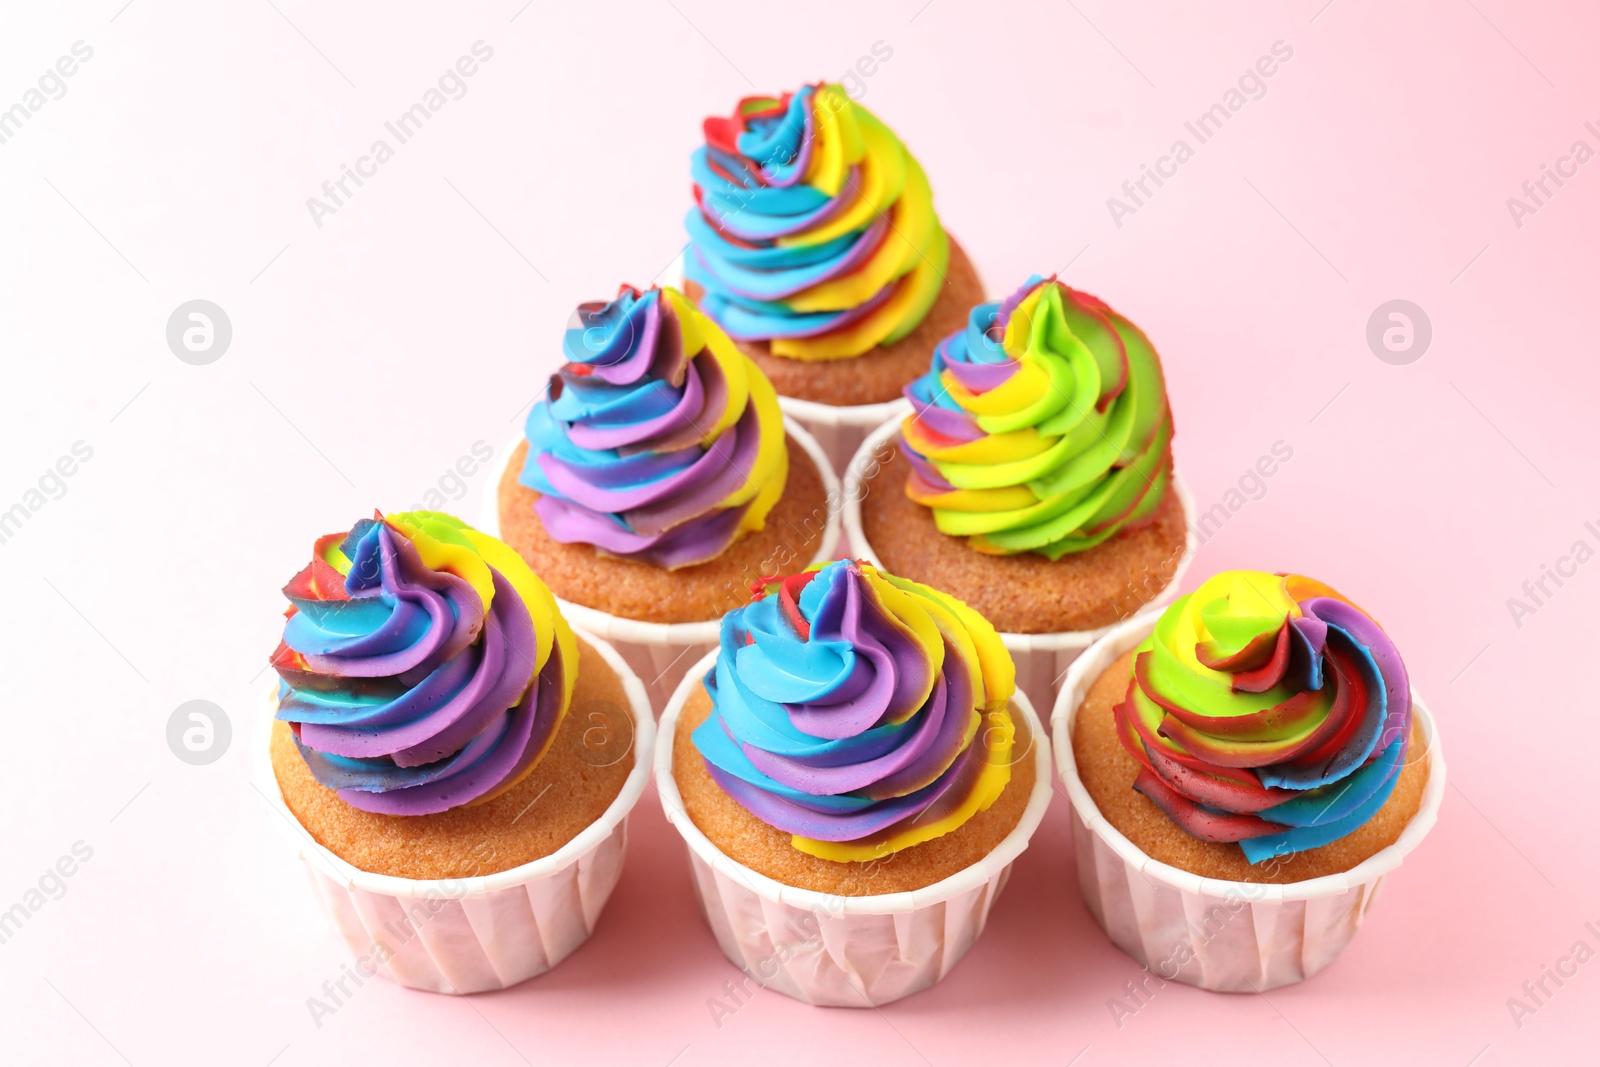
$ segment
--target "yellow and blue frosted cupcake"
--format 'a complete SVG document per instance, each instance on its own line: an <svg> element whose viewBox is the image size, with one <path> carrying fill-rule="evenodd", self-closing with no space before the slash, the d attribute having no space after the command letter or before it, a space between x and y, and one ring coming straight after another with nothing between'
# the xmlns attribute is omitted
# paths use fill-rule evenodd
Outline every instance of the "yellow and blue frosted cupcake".
<svg viewBox="0 0 1600 1067"><path fill-rule="evenodd" d="M792 995L818 1003L884 1003L941 978L981 929L993 895L1037 826L1050 793L1043 735L1026 697L1015 691L1011 658L992 626L954 597L850 559L764 582L755 601L723 618L719 650L691 670L664 716L656 772L668 816L689 844L709 922L730 959L756 967L750 948L785 936L764 927L790 908L795 923L818 930L818 943L798 949L772 980ZM929 924L935 911L943 953L919 943L900 960L848 983L854 939Z"/></svg>

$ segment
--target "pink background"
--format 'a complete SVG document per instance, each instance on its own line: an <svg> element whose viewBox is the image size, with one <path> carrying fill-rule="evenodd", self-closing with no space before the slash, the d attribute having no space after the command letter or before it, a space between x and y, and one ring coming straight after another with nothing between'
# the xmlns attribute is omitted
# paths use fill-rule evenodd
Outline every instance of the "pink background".
<svg viewBox="0 0 1600 1067"><path fill-rule="evenodd" d="M79 439L94 455L1 551L10 743L0 910L81 839L94 854L0 951L7 1059L83 1063L797 1063L844 1056L876 1064L1193 1062L1298 1064L1571 1062L1591 1057L1600 963L1589 963L1519 1028L1505 1003L1600 921L1582 674L1592 659L1600 563L1587 564L1519 627L1506 604L1600 520L1592 415L1597 389L1593 317L1600 162L1591 162L1518 228L1505 202L1600 120L1593 6L1484 0L1213 5L812 3L784 7L648 0L618 12L513 0L432 7L103 0L31 10L0 39L0 108L81 38L95 55L0 151L6 235L0 257L8 372L0 508L11 506ZM734 976L696 913L683 852L650 794L636 812L628 870L592 943L547 978L465 1002L372 983L318 1028L305 1004L349 957L326 927L249 779L248 741L288 579L315 537L378 507L409 507L481 439L499 459L555 358L573 304L651 279L678 255L699 120L748 94L840 75L879 40L892 49L862 97L920 156L947 226L971 251L993 296L1056 269L1142 324L1166 356L1179 466L1206 508L1279 440L1294 456L1203 548L1188 582L1228 566L1299 570L1331 582L1368 606L1395 636L1438 719L1451 768L1440 825L1385 888L1366 928L1339 962L1308 984L1262 996L1217 996L1171 985L1119 1029L1106 1004L1139 969L1094 928L1075 887L1064 801L1057 798L975 951L935 990L876 1012L818 1011L766 992L718 1028L706 1004ZM495 50L467 87L319 229L304 204L480 38ZM1281 39L1294 56L1143 208L1116 227L1105 203ZM162 333L173 307L196 296L219 302L234 324L232 348L207 368L175 360ZM176 705L198 697L225 707L235 736L220 762L191 768L167 751L164 726ZM1368 315L1394 297L1426 309L1434 340L1419 362L1388 366L1364 342ZM453 505L474 517L483 473Z"/></svg>

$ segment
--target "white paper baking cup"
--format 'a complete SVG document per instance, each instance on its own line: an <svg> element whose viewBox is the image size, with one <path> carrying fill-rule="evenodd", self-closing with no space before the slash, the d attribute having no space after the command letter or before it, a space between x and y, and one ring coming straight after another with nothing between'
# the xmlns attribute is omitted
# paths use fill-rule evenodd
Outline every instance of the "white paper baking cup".
<svg viewBox="0 0 1600 1067"><path fill-rule="evenodd" d="M1287 884L1270 885L1203 878L1150 858L1107 822L1079 778L1071 742L1072 728L1079 705L1094 682L1119 656L1137 646L1154 628L1155 618L1130 619L1100 640L1072 665L1051 716L1056 765L1071 804L1075 855L1080 889L1091 914L1116 945L1142 964L1160 981L1178 981L1218 992L1259 992L1307 979L1332 962L1355 935L1385 878L1434 826L1444 792L1446 770L1435 723L1414 688L1410 698L1428 743L1429 776L1419 809L1395 842L1346 872Z"/></svg>
<svg viewBox="0 0 1600 1067"><path fill-rule="evenodd" d="M720 619L682 623L660 623L630 619L557 598L563 614L573 623L612 642L643 681L653 707L665 705L690 665L700 656L717 647ZM825 454L811 434L793 419L785 416L785 428L817 466L824 485L828 514L822 541L811 563L834 559L841 535L841 487ZM515 438L493 480L486 488L479 530L499 537L498 487L506 466L523 437ZM797 561L787 568L792 571L804 569ZM751 574L748 581L754 582L763 575Z"/></svg>
<svg viewBox="0 0 1600 1067"><path fill-rule="evenodd" d="M1092 630L1029 634L1000 632L1001 639L1011 653L1016 666L1017 687L1027 693L1035 707L1051 707L1065 672L1086 648L1118 626L1121 622ZM883 564L865 536L861 518L861 502L864 498L863 485L879 451L898 434L903 415L909 413L910 408L876 428L863 439L845 472L843 487L843 525L853 554L881 568ZM1195 505L1186 485L1175 469L1171 484L1185 516L1185 548L1171 579L1129 619L1158 615L1161 608L1174 597L1198 547L1194 521Z"/></svg>
<svg viewBox="0 0 1600 1067"><path fill-rule="evenodd" d="M504 989L549 971L588 940L620 875L626 848L626 817L642 795L649 775L655 739L654 721L642 683L610 644L576 627L577 635L594 647L622 681L634 719L634 765L619 794L597 820L551 855L502 872L470 878L421 880L363 872L318 843L303 828L283 800L271 762L270 735L277 704L276 679L269 693L253 751L256 785L278 817L280 828L305 866L316 895L334 927L356 957L354 966L363 979L377 974L410 988L442 993L465 994Z"/></svg>
<svg viewBox="0 0 1600 1067"><path fill-rule="evenodd" d="M656 782L666 817L686 841L697 899L707 923L727 958L755 983L813 1005L873 1008L905 997L940 982L977 940L1016 860L1039 825L1051 796L1049 759L1042 726L1025 694L1018 691L1011 706L1027 719L1034 741L1035 785L1017 825L984 859L930 886L915 891L867 896L839 896L788 886L739 863L712 844L687 815L672 772L674 728L686 701L716 660L715 651L698 661L683 679L662 716L656 758Z"/></svg>
<svg viewBox="0 0 1600 1067"><path fill-rule="evenodd" d="M887 420L899 421L912 412L910 402L903 398L877 403L857 405L835 405L795 398L780 396L779 403L785 413L805 426L821 445L836 472L842 476L865 438Z"/></svg>

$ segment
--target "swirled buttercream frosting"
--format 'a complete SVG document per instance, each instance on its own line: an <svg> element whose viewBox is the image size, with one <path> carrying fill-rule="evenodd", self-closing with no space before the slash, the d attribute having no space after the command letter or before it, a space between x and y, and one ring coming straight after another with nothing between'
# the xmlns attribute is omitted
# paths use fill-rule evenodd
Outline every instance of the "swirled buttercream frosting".
<svg viewBox="0 0 1600 1067"><path fill-rule="evenodd" d="M705 291L700 304L735 340L768 342L772 354L804 360L832 360L855 356L905 337L921 323L938 296L950 258L950 242L933 209L931 188L921 167L893 132L836 84L819 84L777 97L752 97L742 100L733 115L704 121L705 144L690 157L696 203L686 221L691 246L685 256L685 275Z"/></svg>
<svg viewBox="0 0 1600 1067"><path fill-rule="evenodd" d="M1371 819L1389 798L1404 766L1410 738L1412 709L1407 671L1393 642L1367 613L1327 585L1303 576L1234 571L1218 574L1165 610L1150 637L1137 647L1125 699L1114 708L1119 738L1141 765L1134 785L1189 834L1210 842L1238 842L1251 863L1324 845L1350 834Z"/></svg>
<svg viewBox="0 0 1600 1067"><path fill-rule="evenodd" d="M914 408L902 425L903 450L912 470L905 489L910 498L931 509L938 529L987 554L1037 553L1052 559L1092 548L1118 533L1151 521L1170 487L1173 426L1158 356L1144 333L1101 301L1055 280L1035 276L1009 298L973 307L965 330L951 334L935 348L929 371L904 389Z"/></svg>
<svg viewBox="0 0 1600 1067"><path fill-rule="evenodd" d="M540 494L534 506L545 529L557 542L589 544L605 554L676 570L713 559L744 534L760 529L783 492L789 470L785 433L775 390L764 374L708 319L673 288L654 288L643 292L624 285L615 300L579 305L576 324L564 334L565 365L552 377L547 397L533 406L524 429L530 446L520 482Z"/></svg>
<svg viewBox="0 0 1600 1067"><path fill-rule="evenodd" d="M578 664L575 638L547 588L511 548L449 516L430 511L375 516L316 541L311 561L283 590L291 604L281 643L270 661L280 677L277 718L290 724L298 749L316 780L356 809L391 815L422 815L487 801L508 790L531 771L547 750L570 704Z"/></svg>
<svg viewBox="0 0 1600 1067"><path fill-rule="evenodd" d="M795 849L832 861L869 861L949 833L995 802L1009 780L1015 729L1008 706L1014 690L1014 664L993 627L959 600L928 587L881 572L868 564L844 559L766 583L760 599L723 617L716 668L704 679L714 708L691 736L716 783L756 818L791 835Z"/></svg>

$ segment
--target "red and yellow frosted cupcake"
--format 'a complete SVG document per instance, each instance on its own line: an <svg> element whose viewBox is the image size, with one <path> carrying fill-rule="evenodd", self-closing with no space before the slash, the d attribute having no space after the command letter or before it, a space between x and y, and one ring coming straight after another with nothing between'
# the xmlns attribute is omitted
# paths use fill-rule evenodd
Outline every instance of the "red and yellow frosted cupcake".
<svg viewBox="0 0 1600 1067"><path fill-rule="evenodd" d="M1071 670L1052 717L1057 760L1074 812L1080 885L1091 911L1117 944L1148 966L1157 981L1181 981L1223 991L1260 990L1306 978L1330 962L1352 937L1380 883L1432 826L1443 791L1444 768L1432 721L1412 688L1399 650L1371 616L1331 587L1303 576L1234 570L1216 575L1155 618L1134 619L1096 644Z"/></svg>

